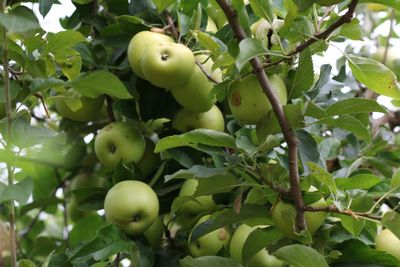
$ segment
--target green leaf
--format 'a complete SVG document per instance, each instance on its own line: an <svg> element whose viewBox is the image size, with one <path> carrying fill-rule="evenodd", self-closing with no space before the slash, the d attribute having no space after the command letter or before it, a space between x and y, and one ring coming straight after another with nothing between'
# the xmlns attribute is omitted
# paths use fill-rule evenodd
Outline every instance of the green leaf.
<svg viewBox="0 0 400 267"><path fill-rule="evenodd" d="M394 171L391 181L391 187L394 188L398 186L400 186L400 169L399 169L395 171Z"/></svg>
<svg viewBox="0 0 400 267"><path fill-rule="evenodd" d="M199 31L193 31L194 35L200 44L205 48L210 51L211 55L216 58L218 58L221 54L222 53L227 51L227 47L226 46L222 41L215 37L207 33Z"/></svg>
<svg viewBox="0 0 400 267"><path fill-rule="evenodd" d="M86 39L80 32L72 30L69 30L65 31L59 32L48 37L48 42L46 46L44 48L44 52L48 52L46 53L53 52L59 52L68 49L72 48L76 45L82 42L86 42Z"/></svg>
<svg viewBox="0 0 400 267"><path fill-rule="evenodd" d="M247 38L242 40L239 44L239 48L240 50L238 55L236 59L236 65L239 70L240 71L249 61L250 60L255 57L267 54L268 50L264 45L262 41L257 39L251 38Z"/></svg>
<svg viewBox="0 0 400 267"><path fill-rule="evenodd" d="M29 177L17 183L10 186L8 186L0 182L0 203L2 203L6 201L14 200L18 201L20 205L22 205L26 203L32 193L33 189L33 182L32 178Z"/></svg>
<svg viewBox="0 0 400 267"><path fill-rule="evenodd" d="M390 211L385 213L382 219L382 224L387 228L400 239L400 214L395 211Z"/></svg>
<svg viewBox="0 0 400 267"><path fill-rule="evenodd" d="M295 131L295 133L299 141L299 152L301 160L303 163L312 162L318 162L320 158L319 149L318 151L318 146L312 135L306 131L302 129L300 130Z"/></svg>
<svg viewBox="0 0 400 267"><path fill-rule="evenodd" d="M312 6L312 4L316 1L310 0L293 0L297 6L299 10L299 12L301 12L307 10L308 8Z"/></svg>
<svg viewBox="0 0 400 267"><path fill-rule="evenodd" d="M298 67L295 73L293 82L290 89L288 99L302 97L302 93L310 89L314 82L314 76L312 56L311 52L309 47L302 52L300 54L299 60Z"/></svg>
<svg viewBox="0 0 400 267"><path fill-rule="evenodd" d="M395 98L396 99L400 99L400 85L398 84L396 76L391 69L390 69L383 64L377 61L370 58L365 58L354 55L349 55L349 64L355 78L362 83L371 90L379 94Z"/></svg>
<svg viewBox="0 0 400 267"><path fill-rule="evenodd" d="M215 256L206 256L195 258L189 257L191 256L186 256L185 258L180 260L180 266L183 267L242 267L242 265L236 261L230 258Z"/></svg>
<svg viewBox="0 0 400 267"><path fill-rule="evenodd" d="M352 40L362 40L362 30L361 25L359 20L355 18L349 23L344 24L340 29L339 36L345 37Z"/></svg>
<svg viewBox="0 0 400 267"><path fill-rule="evenodd" d="M9 82L10 88L10 94L11 100L14 100L18 95L18 94L22 89L22 88L18 82L14 80L10 80ZM0 80L0 103L5 103L4 91L3 82L4 81Z"/></svg>
<svg viewBox="0 0 400 267"><path fill-rule="evenodd" d="M196 129L189 132L179 135L174 135L166 137L162 139L156 144L155 153L158 153L162 151L177 147L187 146L197 148L201 145L204 145L218 147L222 147L235 148L235 139L231 136L223 132L206 129Z"/></svg>
<svg viewBox="0 0 400 267"><path fill-rule="evenodd" d="M241 182L240 184L237 179L233 174L228 173L226 174L220 174L220 175L208 178L199 179L198 181L198 185L194 194L192 195L195 197L206 195L211 195L216 193L227 192L231 191L234 187L236 187L241 186Z"/></svg>
<svg viewBox="0 0 400 267"><path fill-rule="evenodd" d="M366 190L376 185L382 181L380 178L374 175L370 174L360 174L358 175L352 176L348 178L338 178L335 180L336 184L340 189L347 190L359 189Z"/></svg>
<svg viewBox="0 0 400 267"><path fill-rule="evenodd" d="M76 246L81 242L85 240L92 240L96 235L97 230L100 228L105 226L105 222L102 218L102 217L96 214L90 214L92 215L85 216L77 221L73 226L69 233L69 240L70 244L74 247Z"/></svg>
<svg viewBox="0 0 400 267"><path fill-rule="evenodd" d="M314 249L310 247L303 245L295 244L293 245L285 246L277 250L273 255L294 267L329 267L324 257Z"/></svg>
<svg viewBox="0 0 400 267"><path fill-rule="evenodd" d="M152 1L156 6L159 13L160 13L175 2L175 0L152 0Z"/></svg>
<svg viewBox="0 0 400 267"><path fill-rule="evenodd" d="M360 3L377 3L388 6L400 11L400 6L398 0L360 0Z"/></svg>
<svg viewBox="0 0 400 267"><path fill-rule="evenodd" d="M120 99L128 99L132 98L125 86L117 76L109 72L103 71L98 71L94 72L88 73L86 75L82 75L75 80L66 83L83 95L91 98L95 98L102 94L106 94Z"/></svg>
<svg viewBox="0 0 400 267"><path fill-rule="evenodd" d="M317 164L312 162L308 162L306 163L310 170L312 177L313 177L320 182L329 186L334 193L336 193L337 190L335 182L332 175L320 166Z"/></svg>
<svg viewBox="0 0 400 267"><path fill-rule="evenodd" d="M34 78L30 85L30 89L32 93L34 93L40 91L44 91L48 89L65 85L65 82L62 80L52 77L45 78L37 77L35 78Z"/></svg>
<svg viewBox="0 0 400 267"><path fill-rule="evenodd" d="M344 228L355 237L358 237L363 229L364 229L366 222L364 219L354 218L350 216L344 215L338 215L338 216L341 220L340 219L341 224L343 227Z"/></svg>
<svg viewBox="0 0 400 267"><path fill-rule="evenodd" d="M25 7L18 7L11 12L7 14L3 13L0 13L0 24L6 28L8 32L15 33L20 33L29 31L39 29L40 27L39 23L36 17L31 10Z"/></svg>
<svg viewBox="0 0 400 267"><path fill-rule="evenodd" d="M43 17L44 18L48 13L51 9L54 3L55 4L59 4L58 0L39 0L39 11L40 13Z"/></svg>
<svg viewBox="0 0 400 267"><path fill-rule="evenodd" d="M268 21L272 21L273 17L273 4L271 0L250 0L249 2L251 7L254 12L254 14L258 17L267 19Z"/></svg>
<svg viewBox="0 0 400 267"><path fill-rule="evenodd" d="M350 99L345 99L335 103L327 108L324 116L326 117L338 115L352 114L363 113L376 112L387 113L385 109L379 104L374 100L370 99L358 98L348 98Z"/></svg>
<svg viewBox="0 0 400 267"><path fill-rule="evenodd" d="M56 254L52 253L49 261L47 267L73 267L73 266L69 261L68 263L68 258L66 254L64 253L60 254ZM44 267L46 266L42 265L42 267Z"/></svg>
<svg viewBox="0 0 400 267"><path fill-rule="evenodd" d="M36 267L36 266L31 260L27 259L21 259L23 260L19 260L18 263L18 267Z"/></svg>
<svg viewBox="0 0 400 267"><path fill-rule="evenodd" d="M181 178L186 179L197 179L208 178L221 175L228 175L227 169L223 168L211 168L200 165L195 165L188 169L182 169L170 175L165 175L165 181L167 182L173 179Z"/></svg>

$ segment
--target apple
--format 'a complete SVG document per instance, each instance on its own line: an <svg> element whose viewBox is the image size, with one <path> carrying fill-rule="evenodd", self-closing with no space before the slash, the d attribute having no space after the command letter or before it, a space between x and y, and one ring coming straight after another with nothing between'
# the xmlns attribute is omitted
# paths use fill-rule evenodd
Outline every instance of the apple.
<svg viewBox="0 0 400 267"><path fill-rule="evenodd" d="M155 145L153 141L147 138L145 138L145 150L143 155L139 162L138 161L137 165L143 177L144 178L148 177L150 174L158 168L161 162L160 156L158 153L154 153Z"/></svg>
<svg viewBox="0 0 400 267"><path fill-rule="evenodd" d="M246 124L255 124L272 109L272 107L267 97L264 93L255 75L249 75L241 80L233 83L229 91L228 99L230 108L235 118ZM268 76L270 83L280 102L284 106L287 102L287 92L285 84L281 78L277 74Z"/></svg>
<svg viewBox="0 0 400 267"><path fill-rule="evenodd" d="M195 112L206 112L214 105L216 101L216 97L211 97L210 93L214 86L213 82L211 82L200 68L200 67L196 65L193 72L190 77L188 81L183 86L171 88L171 92L176 101L186 109ZM222 73L220 69L212 70L213 61L206 55L197 55L195 58L197 62L201 63L205 71L210 74L212 78L218 82L222 82Z"/></svg>
<svg viewBox="0 0 400 267"><path fill-rule="evenodd" d="M298 237L294 231L295 227L295 223L296 211L294 205L280 201L274 205L272 212L272 220L274 221L276 228L289 237L293 239L297 239ZM327 212L305 212L305 218L307 226L308 231L312 234L323 224L327 216ZM310 206L315 207L322 207L327 205L323 197L321 199L311 204Z"/></svg>
<svg viewBox="0 0 400 267"><path fill-rule="evenodd" d="M8 266L7 262L9 258L8 256L10 255L10 245L9 228L8 230L6 226L0 219L0 266Z"/></svg>
<svg viewBox="0 0 400 267"><path fill-rule="evenodd" d="M186 46L182 44L170 43L152 43L154 44L149 44L142 57L141 62L142 71L145 78L151 83L159 87L169 89L181 86L186 83L193 72L195 65L195 59L191 50Z"/></svg>
<svg viewBox="0 0 400 267"><path fill-rule="evenodd" d="M201 128L210 129L218 131L224 131L224 119L223 115L218 107L214 105L210 110L205 112L199 113L192 112L183 108L183 109L179 110L175 116L172 121L172 127L177 130L181 132L186 132L195 129Z"/></svg>
<svg viewBox="0 0 400 267"><path fill-rule="evenodd" d="M214 21L211 17L208 17L207 22L206 30L204 31L208 32L215 33L219 30L218 29Z"/></svg>
<svg viewBox="0 0 400 267"><path fill-rule="evenodd" d="M274 19L271 27L271 23L267 20L265 19L261 19L255 23L250 27L251 31L255 38L256 38L263 41L265 45L268 45L268 38L269 32L272 27L278 32L284 25L284 20L278 19ZM271 40L272 44L278 44L278 40L276 36L272 34Z"/></svg>
<svg viewBox="0 0 400 267"><path fill-rule="evenodd" d="M159 215L156 219L147 230L143 233L146 238L149 242L151 246L155 249L159 247L162 241L165 229L165 226L160 216Z"/></svg>
<svg viewBox="0 0 400 267"><path fill-rule="evenodd" d="M75 121L82 122L86 122L95 120L100 117L99 112L102 108L104 104L104 96L100 96L96 98L81 97L80 99L83 105L79 109L74 111L66 104L64 99L60 98L54 98L54 102L56 110L63 117Z"/></svg>
<svg viewBox="0 0 400 267"><path fill-rule="evenodd" d="M142 71L141 62L142 57L147 47L152 44L157 43L174 43L174 40L170 36L155 32L147 31L142 31L133 36L129 44L127 53L128 55L128 60L131 67L135 74L141 78L145 79Z"/></svg>
<svg viewBox="0 0 400 267"><path fill-rule="evenodd" d="M375 239L376 249L379 250L384 251L392 255L398 259L400 262L400 239L388 229L384 229L379 233L377 234Z"/></svg>
<svg viewBox="0 0 400 267"><path fill-rule="evenodd" d="M196 198L195 197L196 201L192 200L186 202L182 205L181 206L179 210L183 213L196 215L204 212L208 212L214 210L216 207L216 205L212 197L213 196L200 196ZM198 185L198 181L195 179L187 179L183 184L180 190L179 196L192 196L195 192Z"/></svg>
<svg viewBox="0 0 400 267"><path fill-rule="evenodd" d="M229 230L225 227L218 229L207 234L201 237L197 240L191 243L191 233L189 236L188 243L188 248L190 253L193 257L210 256L216 255L223 247L228 247L230 239L230 234ZM212 215L205 215L199 219L199 220L196 224L196 226L204 222L209 219Z"/></svg>
<svg viewBox="0 0 400 267"><path fill-rule="evenodd" d="M246 240L251 233L253 231L257 228L262 228L269 227L266 225L261 225L252 227L246 224L242 224L237 228L233 234L231 239L229 248L231 257L237 260L242 263L243 263L242 257L243 249ZM276 258L275 256L269 254L266 248L264 248L251 257L247 263L246 267L278 267L283 266L284 263Z"/></svg>
<svg viewBox="0 0 400 267"><path fill-rule="evenodd" d="M106 166L110 168L115 168L121 160L126 164L131 162L138 163L143 156L145 149L145 140L143 136L131 122L113 122L104 127L96 136L94 144L95 152L99 160Z"/></svg>
<svg viewBox="0 0 400 267"><path fill-rule="evenodd" d="M142 233L152 225L157 218L159 210L159 203L157 195L151 187L141 181L131 180L127 180L115 184L108 192L104 201L104 208L106 220L110 223L116 224L120 227L129 235L134 236Z"/></svg>

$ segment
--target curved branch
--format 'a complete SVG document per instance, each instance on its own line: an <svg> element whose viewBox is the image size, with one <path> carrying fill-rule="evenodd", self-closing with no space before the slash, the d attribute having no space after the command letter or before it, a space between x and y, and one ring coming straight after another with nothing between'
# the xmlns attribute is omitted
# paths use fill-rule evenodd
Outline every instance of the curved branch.
<svg viewBox="0 0 400 267"><path fill-rule="evenodd" d="M346 215L351 216L355 218L360 217L366 218L374 220L379 220L379 222L382 218L379 216L371 215L370 213L366 212L355 212L348 209L344 210L340 210L335 206L330 205L332 206L320 207L316 207L306 206L304 207L304 211L313 212L331 212Z"/></svg>

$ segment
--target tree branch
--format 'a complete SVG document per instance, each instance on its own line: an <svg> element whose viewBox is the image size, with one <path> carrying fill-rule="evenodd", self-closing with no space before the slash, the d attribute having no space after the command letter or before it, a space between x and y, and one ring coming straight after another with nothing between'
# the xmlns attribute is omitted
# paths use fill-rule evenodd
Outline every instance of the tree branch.
<svg viewBox="0 0 400 267"><path fill-rule="evenodd" d="M306 229L306 223L304 215L304 203L300 186L300 179L298 169L298 141L284 113L283 108L274 92L266 74L265 74L262 63L257 57L250 60L251 65L264 92L268 98L272 106L273 111L277 117L285 139L288 145L289 161L290 186L292 195L294 199L297 213L296 216L296 230L301 231ZM217 0L218 4L224 12L234 33L236 38L239 42L247 37L245 32L241 26L236 12L226 0Z"/></svg>
<svg viewBox="0 0 400 267"><path fill-rule="evenodd" d="M219 84L219 82L214 79L211 75L212 74L207 73L207 72L201 63L197 61L195 61L196 64L201 70L208 79L209 80L215 84Z"/></svg>
<svg viewBox="0 0 400 267"><path fill-rule="evenodd" d="M168 23L169 28L168 28L172 34L176 42L180 41L179 40L179 33L172 19L171 14L167 11L164 12Z"/></svg>
<svg viewBox="0 0 400 267"><path fill-rule="evenodd" d="M374 220L379 220L383 219L379 216L371 215L370 213L366 212L354 212L349 209L344 210L340 210L335 206L330 205L332 206L318 207L305 206L303 211L314 212L331 212L346 215L351 216L355 218L360 217L366 218Z"/></svg>

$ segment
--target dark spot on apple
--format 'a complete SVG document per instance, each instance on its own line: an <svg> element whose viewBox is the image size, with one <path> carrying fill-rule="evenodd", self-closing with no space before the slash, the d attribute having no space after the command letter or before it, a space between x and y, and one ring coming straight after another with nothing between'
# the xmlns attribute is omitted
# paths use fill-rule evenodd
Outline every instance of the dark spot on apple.
<svg viewBox="0 0 400 267"><path fill-rule="evenodd" d="M230 100L232 105L236 107L240 106L241 102L241 96L239 92L237 91L233 93Z"/></svg>
<svg viewBox="0 0 400 267"><path fill-rule="evenodd" d="M197 242L196 240L195 245L199 250L201 247L201 246L198 240Z"/></svg>
<svg viewBox="0 0 400 267"><path fill-rule="evenodd" d="M134 215L133 218L133 222L136 222L140 221L141 218L140 215Z"/></svg>
<svg viewBox="0 0 400 267"><path fill-rule="evenodd" d="M161 60L163 61L167 61L169 57L169 56L168 52L164 51L163 51L161 55Z"/></svg>
<svg viewBox="0 0 400 267"><path fill-rule="evenodd" d="M109 143L108 146L108 148L111 153L115 153L117 149L115 145L111 143Z"/></svg>
<svg viewBox="0 0 400 267"><path fill-rule="evenodd" d="M105 127L104 129L105 131L109 131L114 127L112 125L109 125Z"/></svg>

